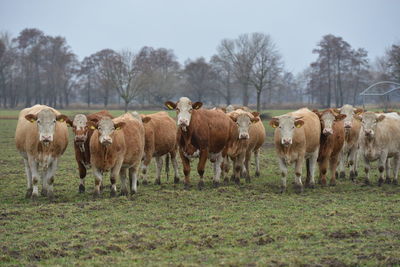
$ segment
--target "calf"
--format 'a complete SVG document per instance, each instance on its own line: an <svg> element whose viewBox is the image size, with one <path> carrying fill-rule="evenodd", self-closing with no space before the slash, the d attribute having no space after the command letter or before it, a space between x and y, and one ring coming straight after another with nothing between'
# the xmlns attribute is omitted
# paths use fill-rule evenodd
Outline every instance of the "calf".
<svg viewBox="0 0 400 267"><path fill-rule="evenodd" d="M137 174L141 160L143 156L144 152L145 135L142 123L133 118L130 114L127 113L112 120L106 117L102 118L98 123L92 122L88 122L94 131L90 141L90 154L91 163L95 177L95 196L100 195L100 186L102 182L103 172L110 171L111 190L110 195L115 197L116 193L116 181L119 175L121 179L121 195L127 195L128 191L126 183L126 170L129 170L129 177L131 193L132 194L137 192Z"/></svg>
<svg viewBox="0 0 400 267"><path fill-rule="evenodd" d="M226 113L237 125L237 130L232 132L233 136L233 141L229 147L227 154L233 162L233 181L239 184L240 182L240 177L241 173L246 174L246 168L244 168L244 163L246 159L247 154L254 146L256 137L253 133L252 140L250 133L250 127L261 120L254 115L258 115L258 113L253 114L239 109L232 112ZM225 166L224 171L227 172L229 171L229 164L226 159L224 165ZM246 177L246 181L250 183L250 177L247 175L243 175ZM252 147L248 148L251 143Z"/></svg>
<svg viewBox="0 0 400 267"><path fill-rule="evenodd" d="M43 186L41 193L46 196L47 195L50 199L54 197L53 189L54 177L58 164L59 158L64 152L68 144L68 132L67 127L64 121L69 117L61 114L56 110L50 107L43 105L37 105L22 110L19 115L15 136L16 147L24 159L25 168L27 179L27 187L26 198L36 198L38 195L38 183L41 177ZM42 178L40 172L40 168L43 168Z"/></svg>
<svg viewBox="0 0 400 267"><path fill-rule="evenodd" d="M296 188L299 192L303 192L303 184L301 178L303 161L306 159L307 174L306 185L313 187L315 183L314 178L314 172L319 150L321 129L320 121L317 115L305 107L296 111L276 117L273 117L269 124L275 129L274 136L275 148L278 155L279 162L282 178L282 191L283 193L286 189L287 166L293 162L295 163L295 182Z"/></svg>
<svg viewBox="0 0 400 267"><path fill-rule="evenodd" d="M357 171L358 161L357 162L358 141L360 133L361 125L360 121L359 121L354 118L354 115L359 115L364 111L359 108L355 108L350 105L345 105L339 109L335 109L335 112L346 115L345 120L344 118L345 138L344 145L340 157L339 170L340 174L340 178L345 178L345 163L347 162L350 168L350 179L353 180L357 177L358 173Z"/></svg>
<svg viewBox="0 0 400 267"><path fill-rule="evenodd" d="M320 138L320 144L318 160L320 175L320 183L324 186L326 185L327 181L326 177L328 166L329 165L331 175L330 184L332 186L336 185L336 170L340 154L344 144L344 126L343 119L347 116L343 114L336 114L332 109L328 109L319 113L317 110L314 111L318 116L320 120L322 132Z"/></svg>
<svg viewBox="0 0 400 267"><path fill-rule="evenodd" d="M214 177L213 179L215 187L220 184L221 166L224 158L227 154L227 150L229 146L233 141L232 131L234 131L236 127L234 123L223 111L217 110L200 109L203 103L199 102L192 103L190 99L186 97L181 97L177 103L169 101L165 103L166 107L177 112L177 116L178 134L177 138L179 147L179 151L183 165L185 178L184 183L186 188L190 188L190 158L199 157L199 160L197 168L200 179L198 186L200 190L204 186L204 182L203 178L205 165L208 157L214 165Z"/></svg>
<svg viewBox="0 0 400 267"><path fill-rule="evenodd" d="M99 112L88 115L80 114L75 115L73 121L69 119L67 120L67 124L72 127L73 132L74 136L74 145L75 157L78 167L80 179L79 192L81 193L85 192L85 179L87 172L90 168L90 139L92 135L94 130L88 127L88 121L98 122L103 117L113 118L111 114L107 111L104 110Z"/></svg>
<svg viewBox="0 0 400 267"><path fill-rule="evenodd" d="M365 170L366 176L365 181L366 185L370 183L369 174L370 166L370 162L378 160L379 179L378 184L381 185L384 181L384 176L385 166L388 162L388 158L393 157L394 169L394 178L393 183L398 185L398 175L400 163L400 119L390 115L382 114L378 114L371 112L365 112L361 117L357 116L356 118L362 121L362 133L360 133L360 150L365 163ZM391 180L387 176L386 179Z"/></svg>
<svg viewBox="0 0 400 267"><path fill-rule="evenodd" d="M160 177L163 163L162 156L166 155L166 157L170 156L174 170L174 182L179 183L178 166L176 158L177 142L177 128L175 120L170 117L167 112L159 112L154 114L144 115L142 114L140 119L143 121L145 132L145 141L144 156L142 164L143 183L147 185L147 168L150 163L152 158L155 157L156 159L157 170L155 183L160 184L161 182Z"/></svg>

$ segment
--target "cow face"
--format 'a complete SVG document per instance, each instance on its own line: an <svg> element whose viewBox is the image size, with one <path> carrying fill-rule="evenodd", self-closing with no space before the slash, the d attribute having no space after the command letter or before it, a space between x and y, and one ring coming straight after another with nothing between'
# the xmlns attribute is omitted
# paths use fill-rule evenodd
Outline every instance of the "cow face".
<svg viewBox="0 0 400 267"><path fill-rule="evenodd" d="M332 135L333 133L333 125L335 121L340 121L346 118L346 115L342 114L336 114L328 110L321 113L317 112L318 117L319 116L321 123L322 129L323 129L322 133L326 136Z"/></svg>
<svg viewBox="0 0 400 267"><path fill-rule="evenodd" d="M118 131L119 130L125 126L125 123L123 122L114 123L110 118L103 118L97 123L91 121L90 120L88 124L90 125L91 129L97 129L99 134L99 141L102 145L107 146L111 145L113 142L113 135L114 131Z"/></svg>
<svg viewBox="0 0 400 267"><path fill-rule="evenodd" d="M68 121L67 123L72 127L74 135L74 142L79 145L84 143L87 139L87 137L89 129L87 123L88 121L86 116L82 114L77 114L72 122Z"/></svg>
<svg viewBox="0 0 400 267"><path fill-rule="evenodd" d="M249 139L249 129L251 124L259 121L259 118L253 114L253 116L250 116L250 115L246 113L240 114L238 115L233 113L229 115L231 119L235 122L236 122L238 128L239 134L239 139Z"/></svg>
<svg viewBox="0 0 400 267"><path fill-rule="evenodd" d="M190 124L192 113L192 111L201 108L202 104L203 103L199 102L192 103L190 99L186 97L181 97L177 103L174 103L170 101L165 102L165 105L168 109L173 110L175 109L177 112L177 125L184 131L186 131L186 129Z"/></svg>
<svg viewBox="0 0 400 267"><path fill-rule="evenodd" d="M281 136L281 144L285 146L290 146L293 142L293 137L295 130L295 128L301 128L304 124L304 120L303 122L302 117L295 117L288 115L282 115L284 116L274 117L273 117L269 124L274 128L279 128Z"/></svg>
<svg viewBox="0 0 400 267"><path fill-rule="evenodd" d="M29 121L33 123L37 123L39 134L39 141L43 144L47 146L49 143L53 141L56 123L56 121L62 122L67 121L68 117L64 115L56 115L52 110L48 109L42 109L37 115L29 114L24 117Z"/></svg>
<svg viewBox="0 0 400 267"><path fill-rule="evenodd" d="M385 115L381 114L377 114L373 112L367 112L363 114L362 117L358 116L356 118L360 120L361 119L362 124L364 133L366 137L371 139L374 138L379 121L380 122L385 119Z"/></svg>
<svg viewBox="0 0 400 267"><path fill-rule="evenodd" d="M344 127L346 131L350 130L352 128L353 118L354 115L358 115L362 113L363 111L362 109L358 108L354 108L353 106L349 105L345 105L340 109L336 109L336 110L338 113L346 115L346 117L344 120Z"/></svg>

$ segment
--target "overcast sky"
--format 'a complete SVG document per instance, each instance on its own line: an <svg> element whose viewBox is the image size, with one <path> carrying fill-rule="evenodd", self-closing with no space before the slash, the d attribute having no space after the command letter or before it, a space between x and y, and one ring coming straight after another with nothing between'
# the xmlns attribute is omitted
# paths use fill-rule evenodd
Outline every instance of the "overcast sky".
<svg viewBox="0 0 400 267"><path fill-rule="evenodd" d="M162 47L172 49L182 64L188 58L194 59L202 56L208 59L216 52L217 46L223 38L235 38L242 33L261 32L271 35L283 56L287 70L295 72L301 71L315 59L312 50L323 35L331 33L342 37L354 48L362 47L367 49L371 59L382 55L387 47L396 42L400 42L400 0L394 0L274 0L255 0L199 0L195 1L185 0L123 0L0 0L0 31L9 31L15 38L22 29L35 27L50 35L60 35L66 37L68 43L81 59L104 48L119 50L127 48L137 51L143 46Z"/></svg>

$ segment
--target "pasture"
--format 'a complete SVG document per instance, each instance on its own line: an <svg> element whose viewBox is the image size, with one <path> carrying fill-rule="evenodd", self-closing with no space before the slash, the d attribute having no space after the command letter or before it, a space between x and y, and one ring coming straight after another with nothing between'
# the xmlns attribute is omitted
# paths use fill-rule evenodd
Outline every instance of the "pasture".
<svg viewBox="0 0 400 267"><path fill-rule="evenodd" d="M192 190L183 190L183 184L173 185L172 167L169 181L163 176L161 185L139 185L137 194L132 197L120 197L110 198L108 174L104 180L106 186L100 198L93 198L94 177L90 171L87 177L86 193L78 194L79 179L73 151L72 138L56 173L54 186L55 198L52 203L42 196L34 202L25 198L26 182L22 159L15 149L14 138L16 119L0 119L0 265L104 266L111 265L189 266L206 265L241 266L355 266L400 265L400 187L392 185L377 186L377 166L373 163L372 186L363 186L363 164L360 164L358 180L354 183L340 178L336 187L306 189L302 195L293 192L293 170L291 166L288 178L288 192L280 194L280 174L272 142L272 128L264 121L267 132L267 141L261 153L261 177L254 178L254 168L251 167L252 183L232 184L212 188L212 168L208 161L206 169L206 188L201 191L197 190L196 161L192 162ZM17 117L18 111L0 110L0 117ZM153 159L148 178L154 182L155 169ZM271 115L283 114L287 111L270 111ZM78 111L61 111L70 116ZM113 115L120 115L122 111L112 111ZM181 179L183 174L180 166Z"/></svg>

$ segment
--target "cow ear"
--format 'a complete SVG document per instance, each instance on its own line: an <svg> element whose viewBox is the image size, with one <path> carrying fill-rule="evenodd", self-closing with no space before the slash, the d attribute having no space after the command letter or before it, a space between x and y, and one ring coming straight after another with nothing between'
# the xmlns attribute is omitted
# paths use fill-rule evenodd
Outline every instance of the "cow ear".
<svg viewBox="0 0 400 267"><path fill-rule="evenodd" d="M260 115L260 113L258 112L251 112L251 114L255 117L259 117Z"/></svg>
<svg viewBox="0 0 400 267"><path fill-rule="evenodd" d="M176 105L177 107L176 103L171 102L173 101L167 101L163 104L170 110L172 110L176 109Z"/></svg>
<svg viewBox="0 0 400 267"><path fill-rule="evenodd" d="M65 122L66 122L67 126L72 127L73 127L73 121L69 118L67 118Z"/></svg>
<svg viewBox="0 0 400 267"><path fill-rule="evenodd" d="M201 102L196 102L192 104L192 108L196 110L202 107L203 103Z"/></svg>
<svg viewBox="0 0 400 267"><path fill-rule="evenodd" d="M119 130L125 126L125 122L119 122L115 124L114 125L115 130Z"/></svg>
<svg viewBox="0 0 400 267"><path fill-rule="evenodd" d="M359 121L362 121L362 117L358 115L355 115L352 117Z"/></svg>
<svg viewBox="0 0 400 267"><path fill-rule="evenodd" d="M231 121L237 122L237 117L230 115L228 116L233 120Z"/></svg>
<svg viewBox="0 0 400 267"><path fill-rule="evenodd" d="M92 130L98 129L97 128L97 122L96 122L92 120L91 120L87 122L87 127Z"/></svg>
<svg viewBox="0 0 400 267"><path fill-rule="evenodd" d="M304 121L300 119L298 121L297 119L294 123L294 124L296 128L300 128L304 125Z"/></svg>
<svg viewBox="0 0 400 267"><path fill-rule="evenodd" d="M375 120L378 122L379 122L385 119L385 115L381 115Z"/></svg>
<svg viewBox="0 0 400 267"><path fill-rule="evenodd" d="M319 109L313 109L313 111L320 119L322 115L318 110Z"/></svg>
<svg viewBox="0 0 400 267"><path fill-rule="evenodd" d="M279 120L276 118L272 118L274 119L270 120L269 125L274 128L280 127L279 126Z"/></svg>
<svg viewBox="0 0 400 267"><path fill-rule="evenodd" d="M357 115L359 115L364 112L364 110L360 108L358 108L354 110L354 113Z"/></svg>
<svg viewBox="0 0 400 267"><path fill-rule="evenodd" d="M61 114L56 116L56 120L59 122L64 122L70 119L65 115Z"/></svg>
<svg viewBox="0 0 400 267"><path fill-rule="evenodd" d="M255 123L261 120L260 119L259 117L253 117L255 118L251 118L250 121L253 123Z"/></svg>
<svg viewBox="0 0 400 267"><path fill-rule="evenodd" d="M147 122L151 121L151 117L146 116L142 116L142 122L145 123L149 123Z"/></svg>
<svg viewBox="0 0 400 267"><path fill-rule="evenodd" d="M335 115L335 119L336 121L340 121L346 118L346 115L344 114L337 114L339 115Z"/></svg>
<svg viewBox="0 0 400 267"><path fill-rule="evenodd" d="M333 108L332 110L336 113L340 114L341 110L338 108Z"/></svg>
<svg viewBox="0 0 400 267"><path fill-rule="evenodd" d="M90 121L96 124L99 122L98 118L94 118L90 119ZM89 121L88 120L88 122L89 122Z"/></svg>
<svg viewBox="0 0 400 267"><path fill-rule="evenodd" d="M227 111L225 107L221 107L220 109L225 113L227 113Z"/></svg>
<svg viewBox="0 0 400 267"><path fill-rule="evenodd" d="M25 119L31 122L32 123L36 121L37 119L37 115L31 114L27 114L25 117Z"/></svg>

